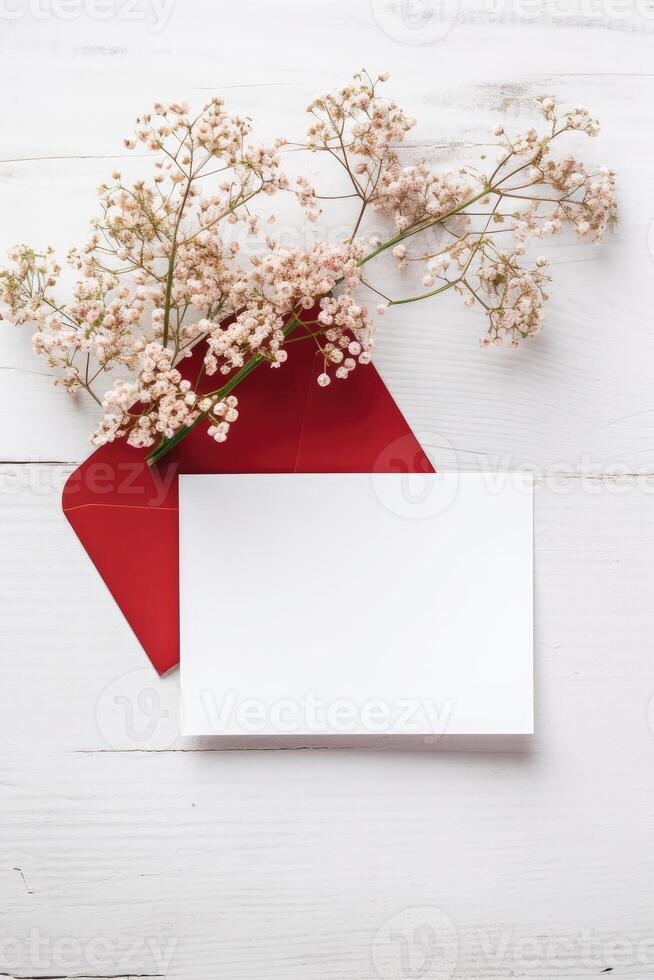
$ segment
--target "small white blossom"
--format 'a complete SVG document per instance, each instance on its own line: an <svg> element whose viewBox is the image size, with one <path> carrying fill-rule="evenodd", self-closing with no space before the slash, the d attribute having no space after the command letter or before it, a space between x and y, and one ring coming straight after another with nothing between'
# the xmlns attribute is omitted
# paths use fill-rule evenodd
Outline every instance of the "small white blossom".
<svg viewBox="0 0 654 980"><path fill-rule="evenodd" d="M122 437L136 447L155 447L206 417L209 437L224 443L241 410L232 389L259 364L282 370L299 342L313 344L324 362L316 381L321 388L371 362L376 322L394 304L420 300L451 289L466 306L481 309L489 325L481 346L516 345L541 331L547 299L547 255L528 260L535 242L542 251L550 237L568 229L596 243L617 221L616 179L613 170L590 168L572 154L554 155L554 145L569 132L596 136L600 125L583 106L563 112L549 95L539 99L540 123L514 135L496 125L498 164L487 177L474 168L435 170L425 159L402 160L403 142L416 121L381 91L387 71L374 78L361 71L349 85L311 101L306 149L337 163L354 201L352 231L340 244L313 239L304 249L276 241L269 197L289 193L312 223L331 194L317 191L308 176L288 177L280 166L283 137L266 146L253 141L251 121L228 112L222 98L214 97L196 114L185 101L159 102L141 117L123 146L153 157L151 175L128 184L117 170L98 189L99 207L86 242L67 255L76 280L66 300L56 294L61 270L51 251L20 245L10 251L10 266L0 270L0 300L8 318L16 324L34 323L33 346L68 392L87 389L101 402L103 417L91 439L100 446ZM375 258L388 251L403 272L399 297L385 282L375 284ZM113 372L117 377L101 398L95 391L96 377ZM202 370L186 368L184 362L201 343ZM372 315L365 302L373 296L375 305Z"/></svg>

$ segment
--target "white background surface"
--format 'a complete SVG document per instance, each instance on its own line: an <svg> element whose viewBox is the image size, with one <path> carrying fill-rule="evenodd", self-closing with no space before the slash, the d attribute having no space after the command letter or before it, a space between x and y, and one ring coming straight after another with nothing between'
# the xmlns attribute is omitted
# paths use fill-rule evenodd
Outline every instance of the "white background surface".
<svg viewBox="0 0 654 980"><path fill-rule="evenodd" d="M653 613L654 426L651 221L654 216L652 8L643 2L532 3L472 1L448 9L451 30L433 41L418 7L390 10L364 3L224 3L177 0L165 29L151 32L152 17L128 20L118 4L109 19L61 18L62 7L29 8L6 2L20 17L0 19L2 126L0 238L67 245L81 240L94 207L94 185L123 161L122 142L136 114L156 98L187 98L195 104L217 91L260 121L262 136L300 132L305 102L361 66L393 72L393 92L420 119L412 144L436 163L484 150L497 115L519 124L532 120L530 98L544 91L592 108L605 126L586 154L620 173L622 220L618 236L595 251L572 243L556 246L553 297L543 335L517 352L480 350L478 319L455 302L411 307L386 319L375 363L437 465L466 468L530 468L535 471L536 737L528 745L503 741L447 742L424 752L217 752L202 744L187 752L174 740L175 677L155 683L135 640L60 513L59 493L68 471L87 454L92 407L72 408L30 351L29 334L2 327L0 392L2 664L0 695L0 972L19 977L152 975L239 980L450 976L469 978L590 977L613 965L613 976L644 978L653 975ZM430 961L430 927L444 941Z"/></svg>

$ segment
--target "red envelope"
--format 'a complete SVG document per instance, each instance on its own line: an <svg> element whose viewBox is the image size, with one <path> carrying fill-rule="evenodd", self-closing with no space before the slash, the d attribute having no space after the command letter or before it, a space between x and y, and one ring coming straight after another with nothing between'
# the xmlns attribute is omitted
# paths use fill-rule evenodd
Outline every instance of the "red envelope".
<svg viewBox="0 0 654 980"><path fill-rule="evenodd" d="M433 472L432 466L373 366L358 366L348 379L320 389L315 380L324 367L322 357L309 342L292 346L287 363L277 370L262 364L238 386L240 416L222 445L206 436L206 423L199 424L158 464L150 468L144 460L149 450L132 448L122 440L99 448L69 477L62 495L63 511L157 671L162 675L179 662L178 528L178 474L253 472ZM183 374L196 377L204 351L198 350L184 362ZM247 513L243 517L243 543L247 548ZM229 555L216 554L216 562L229 561Z"/></svg>

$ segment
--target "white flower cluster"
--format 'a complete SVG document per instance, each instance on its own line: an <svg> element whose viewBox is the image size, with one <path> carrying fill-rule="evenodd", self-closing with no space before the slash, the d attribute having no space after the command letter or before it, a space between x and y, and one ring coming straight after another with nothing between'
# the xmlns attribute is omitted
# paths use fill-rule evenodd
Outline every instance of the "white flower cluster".
<svg viewBox="0 0 654 980"><path fill-rule="evenodd" d="M396 163L385 170L378 184L373 203L378 210L393 217L396 227L401 231L427 219L436 219L453 212L474 194L475 188L464 172L434 172L423 162L416 165L403 167Z"/></svg>
<svg viewBox="0 0 654 980"><path fill-rule="evenodd" d="M479 269L479 279L485 284L488 295L495 297L495 303L490 312L490 323L489 334L480 340L483 347L491 343L500 344L506 340L513 347L517 347L520 340L537 334L541 330L544 304L547 297L543 288L546 278L542 271L542 265L537 265L532 271L521 268L514 262L509 260L500 262L485 262Z"/></svg>
<svg viewBox="0 0 654 980"><path fill-rule="evenodd" d="M326 94L314 100L306 109L316 118L308 130L307 146L312 150L325 149L343 145L344 139L348 140L348 150L352 155L364 157L364 161L357 164L358 173L362 174L366 171L365 159L372 160L387 155L393 144L403 141L406 134L415 124L415 120L393 101L380 97L376 90L376 85L364 72L355 76L355 83L344 87L334 94ZM383 82L389 77L383 73L377 80Z"/></svg>
<svg viewBox="0 0 654 980"><path fill-rule="evenodd" d="M330 293L341 282L348 297L360 282L359 261L362 253L357 245L332 245L319 241L309 250L301 251L289 246L274 248L265 257L254 257L245 307L228 326L206 324L208 350L205 360L207 374L212 375L218 370L227 375L233 370L241 368L250 356L260 356L270 361L272 367L279 367L288 357L283 345L285 338L284 327L293 324L303 311L311 310L320 299ZM304 316L305 326L311 321Z"/></svg>
<svg viewBox="0 0 654 980"><path fill-rule="evenodd" d="M95 444L100 445L125 434L129 427L128 441L135 446L151 446L158 436L172 437L177 429L194 421L198 414L196 406L197 398L190 382L182 379L181 372L172 366L173 352L153 341L146 346L141 358L140 369L137 382L128 384L120 381L104 396L103 405L105 416L100 427L92 438ZM144 411L139 414L130 429L133 420L130 410L135 401L144 405Z"/></svg>
<svg viewBox="0 0 654 980"><path fill-rule="evenodd" d="M324 297L320 302L321 311L318 315L318 322L325 327L325 342L321 346L324 357L325 368L318 378L318 383L323 387L331 383L328 368L335 366L334 377L345 380L358 364L365 365L370 363L371 357L370 352L374 345L374 326L366 307L360 305L349 292L336 297Z"/></svg>
<svg viewBox="0 0 654 980"><path fill-rule="evenodd" d="M362 296L372 290L377 317L391 307L428 298L450 289L488 318L483 347L507 342L512 346L540 331L546 299L546 258L525 259L529 246L568 229L597 243L617 221L616 175L608 169L594 171L571 154L553 157L553 145L567 132L597 136L599 123L581 106L564 112L549 95L538 101L546 129L531 127L513 137L497 125L498 159L490 174L471 168L437 171L424 162L401 160L402 143L415 121L379 90L387 74L373 78L363 71L338 92L318 97L307 107L312 119L306 142L298 147L278 138L270 147L250 142L251 121L228 113L221 98L213 98L196 117L185 102L160 103L137 120L136 132L124 145L155 153L152 176L127 185L118 171L98 188L101 209L84 246L70 250L68 262L79 278L67 302L54 297L60 270L51 252L20 245L10 252L11 267L0 270L0 299L13 323L35 323L34 347L68 390L87 389L102 405L105 415L92 439L99 445L125 436L133 446L154 447L155 459L189 426L206 418L210 437L223 443L239 414L233 388L261 362L277 369L286 362L295 341L315 344L324 361L316 382L323 387L370 362L376 324ZM312 222L319 216L321 196L306 175L289 180L280 166L285 149L305 149L338 166L339 178L350 183L342 198L354 200L352 232L336 243L321 241L303 249L283 245L261 227L275 222L266 210L270 194L291 193ZM415 274L417 294L392 298L384 281L374 283L374 258L387 251L393 255L405 280ZM197 342L207 345L198 379L185 380L179 366ZM104 395L96 393L97 379L116 368L125 373ZM365 228L371 214L388 223L387 238ZM254 244L249 259L243 257L243 242Z"/></svg>

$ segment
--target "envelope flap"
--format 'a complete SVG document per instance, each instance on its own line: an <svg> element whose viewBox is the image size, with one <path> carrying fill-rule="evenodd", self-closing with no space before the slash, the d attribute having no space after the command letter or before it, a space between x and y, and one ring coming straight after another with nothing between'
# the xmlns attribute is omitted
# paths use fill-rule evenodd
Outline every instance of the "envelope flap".
<svg viewBox="0 0 654 980"><path fill-rule="evenodd" d="M309 386L297 460L295 468L297 472L433 472L433 467L374 366L357 367L354 374L343 380L333 379L329 386L321 388L314 381L323 369L322 355L316 354L312 372L313 383Z"/></svg>
<svg viewBox="0 0 654 980"><path fill-rule="evenodd" d="M176 665L179 659L179 636L177 591L178 571L178 510L165 507L150 508L86 504L73 509L66 515L124 616L157 671L162 674Z"/></svg>
<svg viewBox="0 0 654 980"><path fill-rule="evenodd" d="M178 508L177 477L180 473L263 472L293 472L296 462L314 353L310 343L299 343L286 365L278 369L263 365L240 384L238 390L240 416L225 443L218 444L206 436L207 422L201 422L156 466L151 467L145 462L149 449L130 448L123 439L100 447L70 475L63 492L62 503L64 511L90 504L148 508L165 506ZM183 364L182 374L196 378L204 353L202 344ZM214 377L207 380L212 388L221 383Z"/></svg>

